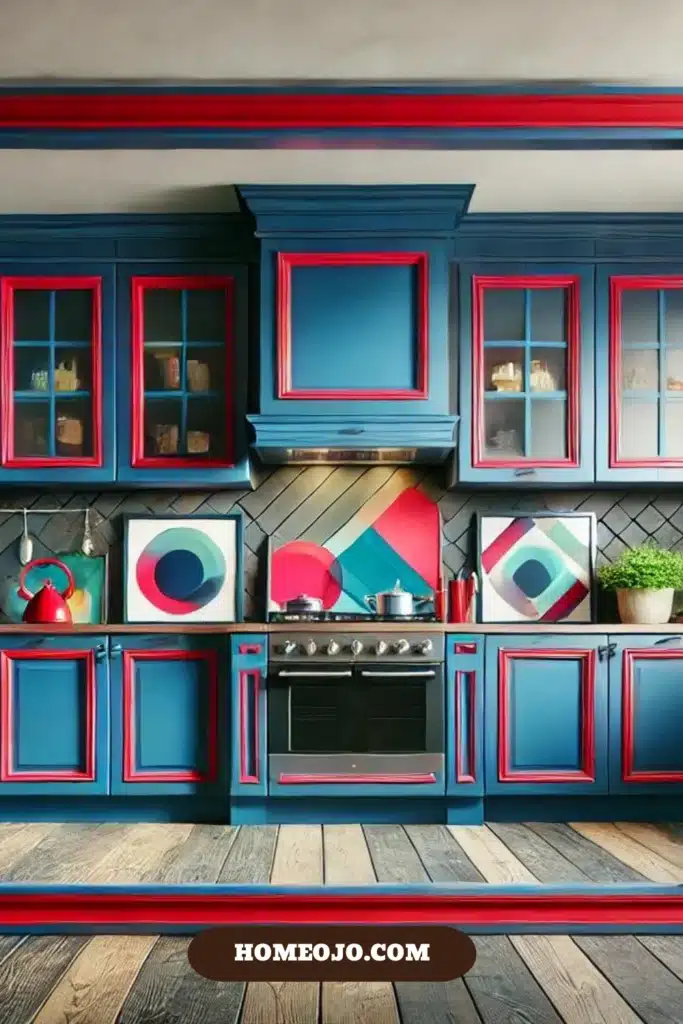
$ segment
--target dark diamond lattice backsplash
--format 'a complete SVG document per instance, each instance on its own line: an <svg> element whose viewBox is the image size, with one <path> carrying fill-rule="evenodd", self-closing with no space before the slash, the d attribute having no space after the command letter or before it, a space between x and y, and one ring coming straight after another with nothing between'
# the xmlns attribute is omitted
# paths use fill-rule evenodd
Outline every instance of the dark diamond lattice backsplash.
<svg viewBox="0 0 683 1024"><path fill-rule="evenodd" d="M121 524L124 513L223 513L240 507L245 520L245 611L251 621L263 618L265 603L265 541L269 535L276 546L299 537L321 544L341 528L394 474L400 474L405 486L417 486L440 505L443 524L443 555L447 576L456 573L470 558L472 515L477 512L529 512L542 509L558 511L591 510L598 517L598 563L615 558L622 550L651 538L664 547L683 550L683 494L652 492L576 491L542 493L520 492L445 491L440 472L378 467L367 468L316 466L308 468L288 467L260 473L255 491L187 492L153 491L45 494L6 492L0 498L0 506L33 509L28 525L36 542L34 557L79 549L83 535L83 515L42 515L39 509L92 507L91 522L96 553L110 552L110 620L121 620ZM0 578L5 576L23 528L22 516L3 513L0 517ZM615 619L613 607L605 603L598 610L606 622Z"/></svg>

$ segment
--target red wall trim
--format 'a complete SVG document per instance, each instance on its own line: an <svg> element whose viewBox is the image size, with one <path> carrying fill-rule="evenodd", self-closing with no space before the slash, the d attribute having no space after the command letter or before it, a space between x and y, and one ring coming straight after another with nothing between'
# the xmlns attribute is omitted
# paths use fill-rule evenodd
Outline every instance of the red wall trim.
<svg viewBox="0 0 683 1024"><path fill-rule="evenodd" d="M96 781L96 705L97 701L95 656L93 650L63 650L55 651L30 649L18 651L0 651L0 735L2 746L0 753L0 783L50 783L63 782L84 783ZM13 682L13 663L17 661L57 661L74 660L83 662L85 671L85 762L82 771L72 769L41 771L23 771L15 769L15 728Z"/></svg>
<svg viewBox="0 0 683 1024"><path fill-rule="evenodd" d="M278 780L280 785L324 785L328 784L389 785L410 785L433 784L438 780L434 773L414 774L369 774L365 775L343 774L291 774L281 773Z"/></svg>
<svg viewBox="0 0 683 1024"><path fill-rule="evenodd" d="M260 744L259 740L260 730L260 707L261 673L258 669L241 670L238 675L239 697L239 707L240 765L239 784L260 784L261 776ZM250 685L253 689L254 713L251 722L249 713L248 698ZM250 768L250 760L253 765L253 772Z"/></svg>
<svg viewBox="0 0 683 1024"><path fill-rule="evenodd" d="M565 129L654 128L683 128L683 96L634 91L630 93L586 95L528 94L477 94L380 92L361 87L351 93L302 93L291 90L274 93L212 93L182 90L160 93L114 94L103 91L62 93L48 92L0 93L0 129L44 129L77 131L176 128L181 129L292 130L361 128L370 129L393 128L496 128L516 130L527 128Z"/></svg>
<svg viewBox="0 0 683 1024"><path fill-rule="evenodd" d="M276 329L277 397L281 399L312 400L351 400L368 401L419 400L429 398L429 308L428 255L424 253L390 252L350 253L279 253L277 258L277 324ZM291 309L292 301L292 270L297 267L376 266L380 265L415 266L417 275L417 309L418 321L415 341L416 353L417 386L412 389L339 389L321 388L295 389L292 378L293 342Z"/></svg>
<svg viewBox="0 0 683 1024"><path fill-rule="evenodd" d="M132 380L131 413L131 465L135 468L166 469L189 469L200 472L204 469L231 468L234 464L234 411L233 407L234 337L234 317L233 278L225 276L184 276L154 277L141 276L131 279L131 358ZM226 294L226 312L224 404L225 412L226 460L207 460L199 456L173 456L153 457L145 455L144 376L144 302L145 292L152 289L223 289Z"/></svg>
<svg viewBox="0 0 683 1024"><path fill-rule="evenodd" d="M123 709L122 722L123 760L122 771L124 783L186 783L195 782L207 784L216 782L218 771L219 721L218 712L218 663L216 649L187 651L178 650L168 651L160 650L148 651L128 650L123 652L122 674L123 680ZM135 664L139 661L203 661L207 664L209 692L208 696L207 747L207 770L203 773L195 769L172 771L139 770L137 766L136 747L136 697Z"/></svg>
<svg viewBox="0 0 683 1024"><path fill-rule="evenodd" d="M474 468L512 469L521 467L557 469L578 468L580 464L581 347L580 278L574 275L494 276L473 275L472 282L472 464ZM510 459L486 458L485 453L484 395L485 379L484 338L484 293L490 288L533 289L564 288L567 292L567 406L566 436L567 454L566 459L549 459L541 460L528 458Z"/></svg>
<svg viewBox="0 0 683 1024"><path fill-rule="evenodd" d="M0 279L0 305L2 312L0 324L0 400L2 407L2 438L0 452L1 464L8 468L99 468L103 467L102 389L102 282L100 277L53 277L32 276L28 277L7 277ZM14 344L14 291L21 290L43 290L86 289L92 291L91 366L91 433L93 454L88 456L23 457L14 454L14 400L13 396L15 375Z"/></svg>
<svg viewBox="0 0 683 1024"><path fill-rule="evenodd" d="M559 783L583 783L595 781L595 723L594 706L595 684L595 649L548 649L510 650L500 649L498 661L499 680L498 685L498 778L500 782L552 784ZM509 712L511 663L515 660L527 660L531 659L564 660L580 661L582 674L581 721L581 768L574 770L550 771L538 770L530 771L514 769L511 764L511 745Z"/></svg>
<svg viewBox="0 0 683 1024"><path fill-rule="evenodd" d="M476 782L476 671L459 671L455 675L455 779L456 784L472 784ZM468 711L467 720L468 728L466 749L463 744L461 734L463 691L467 687L468 703Z"/></svg>
<svg viewBox="0 0 683 1024"><path fill-rule="evenodd" d="M611 276L609 284L609 468L683 467L683 458L654 457L639 459L625 459L620 456L621 397L622 364L621 353L622 298L624 292L630 290L650 290L683 288L683 276L658 276Z"/></svg>
<svg viewBox="0 0 683 1024"><path fill-rule="evenodd" d="M660 771L640 770L635 767L635 661L643 659L677 659L683 669L683 656L680 652L633 649L623 651L622 672L622 781L626 783L683 783L683 771Z"/></svg>

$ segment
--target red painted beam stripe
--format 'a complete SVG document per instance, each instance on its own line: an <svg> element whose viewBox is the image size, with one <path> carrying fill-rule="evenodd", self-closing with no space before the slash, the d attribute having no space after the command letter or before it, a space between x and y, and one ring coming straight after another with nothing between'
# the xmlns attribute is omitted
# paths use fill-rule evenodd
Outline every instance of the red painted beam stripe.
<svg viewBox="0 0 683 1024"><path fill-rule="evenodd" d="M665 94L573 95L480 95L347 93L343 94L206 94L181 92L158 94L33 93L29 94L0 93L0 128L76 130L181 129L290 130L364 128L520 129L683 128L683 96Z"/></svg>

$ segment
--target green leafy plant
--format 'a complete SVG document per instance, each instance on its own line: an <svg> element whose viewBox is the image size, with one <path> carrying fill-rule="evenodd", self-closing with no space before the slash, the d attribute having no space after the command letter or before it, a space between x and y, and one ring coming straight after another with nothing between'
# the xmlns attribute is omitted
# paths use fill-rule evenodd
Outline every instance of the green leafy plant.
<svg viewBox="0 0 683 1024"><path fill-rule="evenodd" d="M602 566L598 571L598 579L605 590L635 589L647 589L660 590L672 588L678 590L683 589L683 554L657 547L651 544L647 544L640 547L625 550L613 563Z"/></svg>

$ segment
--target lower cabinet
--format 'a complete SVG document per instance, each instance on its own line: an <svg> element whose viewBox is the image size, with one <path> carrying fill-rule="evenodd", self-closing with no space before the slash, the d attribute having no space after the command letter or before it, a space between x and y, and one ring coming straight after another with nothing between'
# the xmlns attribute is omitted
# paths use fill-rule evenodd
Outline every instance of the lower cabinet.
<svg viewBox="0 0 683 1024"><path fill-rule="evenodd" d="M681 636L620 635L612 637L610 668L610 792L624 794L683 794L683 649Z"/></svg>
<svg viewBox="0 0 683 1024"><path fill-rule="evenodd" d="M485 753L486 792L491 795L516 794L543 795L600 795L608 792L608 648L606 636L529 635L514 638L490 637L486 640Z"/></svg>

